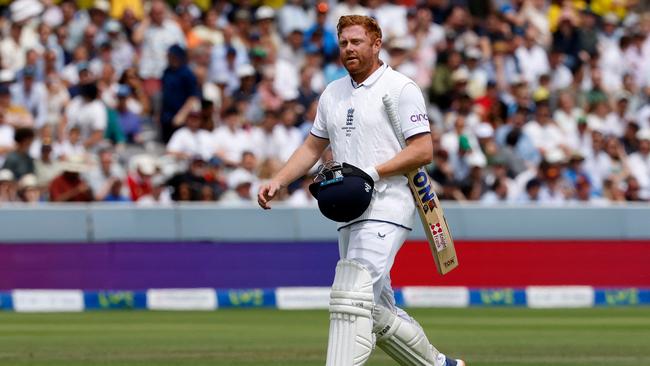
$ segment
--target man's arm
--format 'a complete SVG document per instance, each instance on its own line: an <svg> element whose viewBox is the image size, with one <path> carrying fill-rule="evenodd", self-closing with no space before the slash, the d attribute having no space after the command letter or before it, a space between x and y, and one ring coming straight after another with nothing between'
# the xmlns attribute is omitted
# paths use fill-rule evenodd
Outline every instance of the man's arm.
<svg viewBox="0 0 650 366"><path fill-rule="evenodd" d="M320 138L310 134L303 143L292 155L287 162L275 176L271 181L262 185L259 190L258 195L258 203L262 208L267 209L271 208L268 204L275 196L277 192L298 178L306 174L311 167L313 167L329 144L329 139Z"/></svg>
<svg viewBox="0 0 650 366"><path fill-rule="evenodd" d="M428 164L433 160L433 146L430 133L420 133L406 140L407 146L391 159L375 167L380 177L388 177L396 175L403 175L413 170Z"/></svg>

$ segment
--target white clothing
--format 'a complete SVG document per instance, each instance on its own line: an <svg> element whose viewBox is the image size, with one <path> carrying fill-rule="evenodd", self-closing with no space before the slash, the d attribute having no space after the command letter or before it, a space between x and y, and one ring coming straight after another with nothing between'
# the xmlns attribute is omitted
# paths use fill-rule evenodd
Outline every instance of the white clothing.
<svg viewBox="0 0 650 366"><path fill-rule="evenodd" d="M6 123L0 125L0 147L15 147L14 134L14 127ZM0 167L3 165L6 158L6 154L0 154Z"/></svg>
<svg viewBox="0 0 650 366"><path fill-rule="evenodd" d="M339 2L332 6L333 8L328 15L328 18L327 22L331 29L336 29L338 22L340 17L346 15L362 15L366 16L370 14L366 7L360 5L350 6L344 2Z"/></svg>
<svg viewBox="0 0 650 366"><path fill-rule="evenodd" d="M224 154L226 159L235 162L240 162L242 157L242 153L248 150L255 151L252 147L252 142L249 132L239 128L233 131L228 126L218 126L213 132L213 139L216 153L220 152Z"/></svg>
<svg viewBox="0 0 650 366"><path fill-rule="evenodd" d="M48 93L44 84L40 82L34 81L31 89L29 92L25 90L23 83L18 82L10 86L11 97L13 103L21 106L27 110L31 114L34 119L36 129L42 127L45 123L47 116L47 105Z"/></svg>
<svg viewBox="0 0 650 366"><path fill-rule="evenodd" d="M94 131L105 131L107 124L107 111L105 105L98 99L91 102L86 102L83 97L77 96L71 100L66 109L67 125L68 130L71 128L76 126L80 128L82 140L89 138Z"/></svg>
<svg viewBox="0 0 650 366"><path fill-rule="evenodd" d="M317 202L310 193L305 190L301 188L302 189L298 189L291 194L289 198L285 201L288 206L293 207L317 207Z"/></svg>
<svg viewBox="0 0 650 366"><path fill-rule="evenodd" d="M395 312L405 319L410 319L404 311L396 307L393 292L391 285L390 272L397 253L408 236L409 232L406 228L384 222L364 221L339 229L338 242L340 259L354 260L362 264L369 270L373 282L374 302Z"/></svg>
<svg viewBox="0 0 650 366"><path fill-rule="evenodd" d="M398 100L397 107L405 140L420 133L430 133L429 123L423 96L420 90L413 81L384 64L358 86L349 75L330 83L321 96L311 133L320 138L329 139L334 160L349 163L363 169L376 166L390 159L400 152L401 148L389 121L381 98L387 94L394 100ZM372 200L367 210L358 218L348 223L365 220L374 220L390 222L409 228L413 225L415 205L405 176L393 176L376 181Z"/></svg>
<svg viewBox="0 0 650 366"><path fill-rule="evenodd" d="M288 128L282 125L276 125L273 130L273 145L279 161L284 162L288 161L291 156L294 152L303 142L303 133L296 127L290 127Z"/></svg>
<svg viewBox="0 0 650 366"><path fill-rule="evenodd" d="M628 163L630 171L637 180L641 188L641 197L645 199L650 199L650 154L644 156L639 152L635 152L629 156Z"/></svg>
<svg viewBox="0 0 650 366"><path fill-rule="evenodd" d="M83 143L79 142L74 145L67 140L59 144L55 145L58 152L60 156L66 157L75 156L86 156L86 150Z"/></svg>
<svg viewBox="0 0 650 366"><path fill-rule="evenodd" d="M173 20L165 20L161 26L152 25L145 31L142 43L142 53L140 59L139 75L144 79L157 78L161 78L167 65L167 51L172 45L176 44L185 47L185 38L179 26Z"/></svg>
<svg viewBox="0 0 650 366"><path fill-rule="evenodd" d="M529 49L523 46L519 47L515 52L515 55L519 61L523 76L530 85L534 87L538 85L538 80L541 75L547 74L550 70L547 53L542 47L535 45Z"/></svg>
<svg viewBox="0 0 650 366"><path fill-rule="evenodd" d="M183 153L191 156L200 155L204 160L208 160L214 155L214 139L211 133L201 129L194 132L187 127L182 127L173 133L167 145L167 153Z"/></svg>
<svg viewBox="0 0 650 366"><path fill-rule="evenodd" d="M535 147L544 151L547 152L562 146L567 146L566 136L563 132L557 125L550 123L543 125L540 124L536 121L530 121L523 127L523 132L530 137Z"/></svg>

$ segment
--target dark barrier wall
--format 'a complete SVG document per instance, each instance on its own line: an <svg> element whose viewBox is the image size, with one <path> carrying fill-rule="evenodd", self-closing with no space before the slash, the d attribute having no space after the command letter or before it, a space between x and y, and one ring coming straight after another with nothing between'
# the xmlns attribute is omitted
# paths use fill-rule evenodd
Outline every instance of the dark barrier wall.
<svg viewBox="0 0 650 366"><path fill-rule="evenodd" d="M292 286L330 286L333 278L333 270L338 257L336 242L225 243L135 243L131 242L83 244L44 244L0 245L0 290L20 288L60 289L130 289L204 287L215 288L240 288ZM394 286L422 285L484 287L521 287L529 285L573 285L650 287L650 242L636 241L611 241L591 242L569 241L520 241L496 242L458 241L458 252L461 265L458 269L441 278L436 271L426 242L409 241L399 253L392 275Z"/></svg>

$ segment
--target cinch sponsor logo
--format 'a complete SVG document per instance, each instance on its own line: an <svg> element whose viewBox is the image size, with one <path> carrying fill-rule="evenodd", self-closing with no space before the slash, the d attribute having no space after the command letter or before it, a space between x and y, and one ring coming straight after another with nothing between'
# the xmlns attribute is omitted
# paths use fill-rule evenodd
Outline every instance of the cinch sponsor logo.
<svg viewBox="0 0 650 366"><path fill-rule="evenodd" d="M410 116L410 121L413 122L427 121L429 120L427 115L425 114L414 114Z"/></svg>
<svg viewBox="0 0 650 366"><path fill-rule="evenodd" d="M433 190L428 177L424 171L419 171L412 179L414 184L418 190L418 194L422 203L422 204L429 204L427 203L435 198L435 193Z"/></svg>

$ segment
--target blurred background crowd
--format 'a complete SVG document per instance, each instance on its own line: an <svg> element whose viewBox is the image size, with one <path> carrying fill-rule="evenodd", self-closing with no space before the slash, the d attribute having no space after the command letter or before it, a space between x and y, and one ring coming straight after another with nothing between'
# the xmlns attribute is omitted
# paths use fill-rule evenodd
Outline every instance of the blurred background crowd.
<svg viewBox="0 0 650 366"><path fill-rule="evenodd" d="M329 82L347 75L338 58L336 26L339 16L354 13L375 17L384 31L381 59L419 84L428 104L435 158L428 169L443 200L564 204L583 202L648 201L650 195L650 5L644 0L400 0L261 1L19 0L0 5L0 202L136 201L140 204L167 204L176 201L252 202L258 185L277 171L310 131L319 96ZM312 178L307 176L281 193L289 205L302 206L315 203L306 189Z"/></svg>

